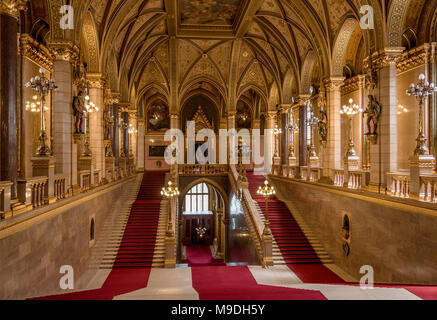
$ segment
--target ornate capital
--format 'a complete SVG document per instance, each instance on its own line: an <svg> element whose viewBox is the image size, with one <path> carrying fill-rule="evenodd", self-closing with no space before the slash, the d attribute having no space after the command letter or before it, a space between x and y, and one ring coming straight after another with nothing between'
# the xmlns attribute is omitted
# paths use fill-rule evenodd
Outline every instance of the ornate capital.
<svg viewBox="0 0 437 320"><path fill-rule="evenodd" d="M331 77L324 80L324 84L326 91L330 92L328 91L340 90L341 86L343 86L345 78L346 77Z"/></svg>
<svg viewBox="0 0 437 320"><path fill-rule="evenodd" d="M19 11L21 10L26 11L27 9L27 0L0 0L0 14L3 14L8 15L14 18L14 19L18 20L19 16Z"/></svg>
<svg viewBox="0 0 437 320"><path fill-rule="evenodd" d="M21 34L19 40L19 44L20 54L28 58L37 64L48 70L52 70L53 66L54 57L47 48L43 45L39 43L27 34Z"/></svg>
<svg viewBox="0 0 437 320"><path fill-rule="evenodd" d="M110 89L106 89L108 90L105 90L105 94L104 103L108 105L112 105L120 103L119 102L119 94L117 93L112 92Z"/></svg>
<svg viewBox="0 0 437 320"><path fill-rule="evenodd" d="M86 76L87 83L89 84L90 88L100 89L104 89L106 81L106 77L104 74L100 73L87 73Z"/></svg>
<svg viewBox="0 0 437 320"><path fill-rule="evenodd" d="M72 64L76 63L79 59L79 48L70 41L64 40L49 40L47 44L50 50L54 56L56 61L57 60L66 61L71 63Z"/></svg>
<svg viewBox="0 0 437 320"><path fill-rule="evenodd" d="M400 58L401 54L404 52L405 48L401 47L389 47L391 48L386 48L378 52L373 53L371 57L366 58L364 62L364 67L367 71L371 65L374 70L379 70L388 67L392 66L396 66L397 63Z"/></svg>

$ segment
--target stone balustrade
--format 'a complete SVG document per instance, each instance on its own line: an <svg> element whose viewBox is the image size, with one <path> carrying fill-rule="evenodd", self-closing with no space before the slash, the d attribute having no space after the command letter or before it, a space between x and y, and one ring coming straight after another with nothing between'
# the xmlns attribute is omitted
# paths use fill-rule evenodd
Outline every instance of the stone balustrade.
<svg viewBox="0 0 437 320"><path fill-rule="evenodd" d="M421 178L421 187L420 200L427 202L436 203L437 201L436 191L437 183L437 175L423 175L419 178Z"/></svg>
<svg viewBox="0 0 437 320"><path fill-rule="evenodd" d="M8 181L0 182L0 220L4 220L56 202L69 197L72 188L69 174L56 174L51 182L48 177L44 176L17 180L17 196L18 204L16 201L12 206L11 197L11 190L13 183ZM90 170L83 170L78 172L78 183L82 192L88 191L95 187L108 182L114 182L119 179L126 178L126 176L118 176L119 168L113 167L112 172L113 176L108 178L108 176L102 176L102 171L94 170L92 174ZM49 183L53 185L53 196L48 195ZM128 171L128 176L136 173L135 168Z"/></svg>
<svg viewBox="0 0 437 320"><path fill-rule="evenodd" d="M333 178L334 186L340 187L343 187L345 182L345 170L343 169L335 169L333 170L333 174L334 180Z"/></svg>
<svg viewBox="0 0 437 320"><path fill-rule="evenodd" d="M204 165L197 164L193 165L180 165L178 166L179 174L182 175L223 175L227 174L229 170L227 165L216 165L208 164Z"/></svg>
<svg viewBox="0 0 437 320"><path fill-rule="evenodd" d="M391 181L391 186L390 195L395 197L404 198L409 198L410 194L410 174L407 172L400 172L396 173L388 173L387 175L389 179L387 180Z"/></svg>
<svg viewBox="0 0 437 320"><path fill-rule="evenodd" d="M67 174L56 174L54 180L54 195L56 199L56 200L60 200L66 198L68 193L67 188L69 175Z"/></svg>
<svg viewBox="0 0 437 320"><path fill-rule="evenodd" d="M48 203L48 195L46 191L46 186L48 183L48 177L36 177L32 178L17 180L18 199L21 203L27 207L30 207L34 209L41 207Z"/></svg>
<svg viewBox="0 0 437 320"><path fill-rule="evenodd" d="M79 184L81 188L83 191L87 191L90 190L91 186L91 171L89 170L84 170L79 172Z"/></svg>

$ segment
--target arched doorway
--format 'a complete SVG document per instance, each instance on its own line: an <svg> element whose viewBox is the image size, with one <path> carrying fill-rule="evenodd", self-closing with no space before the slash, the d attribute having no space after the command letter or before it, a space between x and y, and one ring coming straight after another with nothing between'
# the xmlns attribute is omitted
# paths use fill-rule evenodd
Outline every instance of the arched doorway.
<svg viewBox="0 0 437 320"><path fill-rule="evenodd" d="M227 206L228 202L224 191L214 182L207 179L199 179L189 184L181 194L179 225L179 261L183 263L187 259L186 252L187 248L195 246L201 246L210 248L212 256L216 259L221 259L226 260L227 252L227 237L228 231Z"/></svg>

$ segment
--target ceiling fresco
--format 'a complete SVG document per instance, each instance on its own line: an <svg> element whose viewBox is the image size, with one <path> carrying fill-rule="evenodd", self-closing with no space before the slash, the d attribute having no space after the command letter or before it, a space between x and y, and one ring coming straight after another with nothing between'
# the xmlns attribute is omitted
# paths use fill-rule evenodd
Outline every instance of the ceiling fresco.
<svg viewBox="0 0 437 320"><path fill-rule="evenodd" d="M238 12L239 6L242 0L179 0L180 20L182 25L232 25Z"/></svg>

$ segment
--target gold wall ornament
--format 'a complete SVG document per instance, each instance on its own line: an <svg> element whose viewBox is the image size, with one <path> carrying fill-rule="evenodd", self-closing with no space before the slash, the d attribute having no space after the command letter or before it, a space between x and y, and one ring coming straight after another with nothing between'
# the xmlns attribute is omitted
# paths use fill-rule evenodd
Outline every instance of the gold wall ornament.
<svg viewBox="0 0 437 320"><path fill-rule="evenodd" d="M18 20L20 11L26 11L27 9L27 1L29 0L0 0L0 14L3 14L8 15L12 17L17 20Z"/></svg>
<svg viewBox="0 0 437 320"><path fill-rule="evenodd" d="M49 49L42 44L35 40L28 34L21 34L19 38L19 52L21 55L26 57L32 61L36 64L48 70L53 71L53 63L56 57L51 53Z"/></svg>

